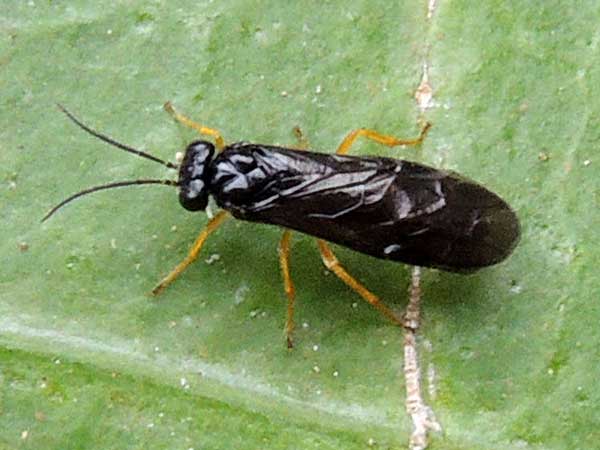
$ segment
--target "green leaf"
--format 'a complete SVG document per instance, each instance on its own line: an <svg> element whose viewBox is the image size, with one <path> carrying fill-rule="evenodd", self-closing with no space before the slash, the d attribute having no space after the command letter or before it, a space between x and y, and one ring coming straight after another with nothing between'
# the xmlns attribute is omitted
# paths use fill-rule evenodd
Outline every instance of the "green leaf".
<svg viewBox="0 0 600 450"><path fill-rule="evenodd" d="M425 3L367 2L225 2L123 2L109 7L99 2L3 2L0 8L1 119L0 136L0 449L8 448L207 448L365 448L373 439L380 448L405 447L411 426L404 410L401 333L323 268L312 238L294 234L291 265L297 290L296 348L288 353L283 338L285 303L277 256L278 228L231 221L210 238L199 261L157 299L147 293L182 258L206 222L204 214L189 214L178 207L175 190L148 186L98 193L67 206L43 225L39 221L48 209L73 192L101 183L138 178L174 178L172 171L111 148L80 131L55 108L56 101L65 105L92 127L170 161L195 135L172 121L161 109L167 99L193 119L220 130L229 143L239 140L294 145L293 126L300 126L314 149L333 152L348 130L364 126L406 138L418 134L419 111L413 99L426 61L435 105L423 114L434 126L421 151L389 149L362 142L352 151L415 159L463 173L502 195L516 208L523 226L521 244L507 262L468 277L427 270L423 276L424 321L421 334L423 368L435 386L428 399L446 432L433 438L434 449L587 448L597 447L600 395L598 277L599 180L597 146L600 141L598 52L600 8L592 3L438 2L429 20ZM347 269L399 312L405 307L409 268L336 248Z"/></svg>

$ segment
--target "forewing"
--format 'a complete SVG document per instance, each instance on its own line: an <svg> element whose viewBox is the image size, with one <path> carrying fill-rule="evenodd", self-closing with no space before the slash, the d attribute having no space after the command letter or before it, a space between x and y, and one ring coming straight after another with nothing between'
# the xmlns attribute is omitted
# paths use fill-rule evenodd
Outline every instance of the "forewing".
<svg viewBox="0 0 600 450"><path fill-rule="evenodd" d="M515 214L502 199L479 184L453 173L439 170L418 164L389 158L371 158L340 156L261 147L252 149L251 153L254 163L245 176L243 197L235 201L221 193L221 205L241 219L279 225L327 240L376 257L453 271L470 271L499 262L511 252L519 238L519 225Z"/></svg>
<svg viewBox="0 0 600 450"><path fill-rule="evenodd" d="M244 218L248 220L277 224L341 244L362 252L385 258L390 257L384 250L393 238L404 238L423 232L427 226L427 216L444 207L444 195L441 189L441 181L446 176L444 172L402 161L386 158L359 158L318 155L319 161L311 166L302 167L300 171L282 170L274 171L272 178L254 198L260 199L252 204L245 205Z"/></svg>
<svg viewBox="0 0 600 450"><path fill-rule="evenodd" d="M271 178L256 196L259 200L251 205L247 205L246 213L255 220L259 216L269 222L296 228L304 228L303 223L314 222L318 226L335 222L348 222L348 215L354 211L364 209L380 201L396 178L396 161L382 158L352 158L301 152L295 152L292 156L297 164L290 164L278 170L273 170ZM281 218L286 223L273 222L273 218Z"/></svg>

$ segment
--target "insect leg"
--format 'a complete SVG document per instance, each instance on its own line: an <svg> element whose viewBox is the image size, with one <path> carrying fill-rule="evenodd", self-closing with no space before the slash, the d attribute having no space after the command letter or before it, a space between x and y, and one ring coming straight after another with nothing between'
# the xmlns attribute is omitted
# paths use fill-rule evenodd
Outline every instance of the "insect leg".
<svg viewBox="0 0 600 450"><path fill-rule="evenodd" d="M355 141L360 135L384 145L391 147L399 145L404 145L411 146L420 144L424 139L431 125L428 121L421 131L419 137L412 139L398 139L392 136L381 134L373 130L361 128L351 131L344 139L336 151L337 154L346 154Z"/></svg>
<svg viewBox="0 0 600 450"><path fill-rule="evenodd" d="M291 231L289 230L285 230L282 235L279 245L279 258L284 284L284 289L288 300L287 307L287 311L285 327L284 331L286 336L287 347L292 349L293 345L292 334L295 326L293 318L294 313L295 293L295 288L292 281L290 273L289 260L290 249Z"/></svg>
<svg viewBox="0 0 600 450"><path fill-rule="evenodd" d="M381 302L379 298L349 274L342 265L341 265L329 246L326 242L320 239L316 239L318 244L322 259L326 267L336 275L353 290L359 294L363 299L378 309L382 313L396 324L399 325L403 325L403 321L390 309Z"/></svg>
<svg viewBox="0 0 600 450"><path fill-rule="evenodd" d="M205 242L208 236L218 228L229 216L226 211L219 211L208 223L204 230L200 234L193 245L185 259L178 264L152 291L152 295L158 295L188 267L192 263L195 261Z"/></svg>
<svg viewBox="0 0 600 450"><path fill-rule="evenodd" d="M176 111L171 103L172 102L167 101L163 106L166 111L174 117L174 119L186 126L195 130L202 135L207 135L212 136L215 140L215 144L218 150L222 150L225 146L224 140L219 131L215 129L209 128L197 123Z"/></svg>
<svg viewBox="0 0 600 450"><path fill-rule="evenodd" d="M292 336L295 325L293 317L294 313L295 299L295 288L291 276L289 263L290 249L290 243L292 234L291 230L285 230L282 235L279 244L279 256L280 266L284 283L284 289L288 300L287 305L286 319L284 331L288 348L293 348L293 341ZM299 147L295 149L300 151L304 150L308 147L308 143L299 126L294 126L293 132L298 142Z"/></svg>

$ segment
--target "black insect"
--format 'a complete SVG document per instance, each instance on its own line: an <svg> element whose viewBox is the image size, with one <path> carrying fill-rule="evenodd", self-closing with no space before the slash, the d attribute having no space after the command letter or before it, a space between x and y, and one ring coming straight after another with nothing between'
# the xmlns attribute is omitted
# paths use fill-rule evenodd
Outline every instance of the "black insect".
<svg viewBox="0 0 600 450"><path fill-rule="evenodd" d="M436 169L417 163L392 158L345 156L356 137L363 136L389 146L419 144L428 130L427 124L417 139L401 140L366 129L355 130L346 137L334 155L242 142L226 145L218 131L195 123L176 112L168 103L165 108L180 122L214 138L219 153L211 142L200 140L189 144L179 166L119 143L89 128L62 107L69 118L86 131L112 145L179 170L178 180L140 180L112 183L84 190L66 199L50 211L43 220L47 219L61 207L75 198L99 190L135 184L162 184L178 187L180 204L189 211L205 211L210 195L223 211L211 219L187 256L152 292L159 293L196 258L207 236L223 222L229 213L237 219L277 225L317 237L322 257L326 265L359 294L398 324L401 320L341 267L325 240L379 258L454 272L468 273L500 262L510 254L518 242L520 231L518 219L508 204L497 195L484 187L454 172ZM289 346L291 339L294 291L289 268L289 231L285 231L280 244L280 259L288 301L288 316L286 327Z"/></svg>

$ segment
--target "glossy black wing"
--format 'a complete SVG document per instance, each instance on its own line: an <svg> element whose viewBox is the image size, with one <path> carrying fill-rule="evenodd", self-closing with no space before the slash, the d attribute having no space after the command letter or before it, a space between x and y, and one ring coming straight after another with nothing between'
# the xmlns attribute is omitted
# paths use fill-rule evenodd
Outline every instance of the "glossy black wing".
<svg viewBox="0 0 600 450"><path fill-rule="evenodd" d="M216 188L213 193L219 204L240 219L279 225L318 237L376 257L458 272L470 271L500 262L511 253L519 238L519 223L513 211L500 197L478 184L452 172L442 171L419 164L390 158L339 156L247 144L237 144L227 149L216 158L213 184Z"/></svg>

